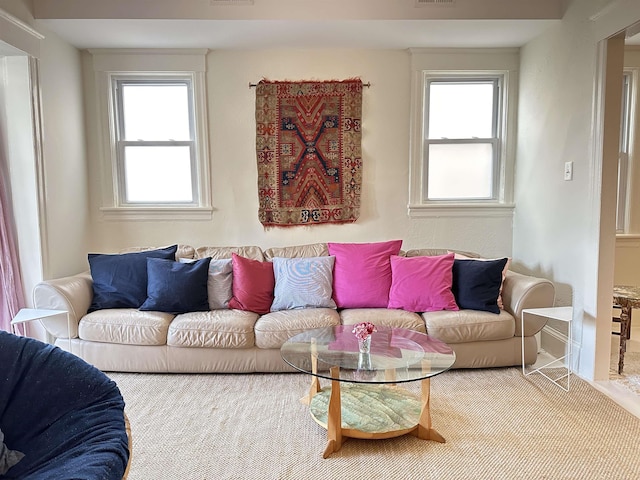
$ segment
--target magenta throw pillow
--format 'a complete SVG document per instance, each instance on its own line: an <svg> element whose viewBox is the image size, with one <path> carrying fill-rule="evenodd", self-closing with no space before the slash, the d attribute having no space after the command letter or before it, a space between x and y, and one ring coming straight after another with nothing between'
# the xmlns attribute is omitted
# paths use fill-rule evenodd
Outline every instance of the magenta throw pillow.
<svg viewBox="0 0 640 480"><path fill-rule="evenodd" d="M452 292L454 253L445 255L435 256L401 257L397 256L391 256L392 284L390 290L388 308L395 309L402 309L414 312L423 312L445 310L459 310Z"/></svg>
<svg viewBox="0 0 640 480"><path fill-rule="evenodd" d="M233 296L229 302L229 308L241 310L250 311L261 314L269 313L274 297L275 280L272 263L259 261L246 258L233 253L232 258L233 281L232 286Z"/></svg>
<svg viewBox="0 0 640 480"><path fill-rule="evenodd" d="M328 243L329 254L335 257L333 277L333 296L338 308L387 308L391 283L391 270L390 257L399 253L403 240L394 240L385 242L367 243Z"/></svg>

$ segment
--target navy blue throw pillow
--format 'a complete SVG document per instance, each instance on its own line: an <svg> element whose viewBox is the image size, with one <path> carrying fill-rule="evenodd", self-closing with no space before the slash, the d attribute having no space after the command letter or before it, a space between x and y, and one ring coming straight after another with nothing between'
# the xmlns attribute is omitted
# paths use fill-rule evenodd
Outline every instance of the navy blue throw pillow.
<svg viewBox="0 0 640 480"><path fill-rule="evenodd" d="M147 297L147 258L158 258L174 260L177 249L177 244L166 248L146 251L121 254L89 254L88 258L93 284L93 299L88 312L102 309L117 308L139 308Z"/></svg>
<svg viewBox="0 0 640 480"><path fill-rule="evenodd" d="M468 309L492 312L496 314L500 313L497 301L502 281L502 272L508 259L503 259L482 261L461 259L454 260L452 289L456 302L460 309Z"/></svg>
<svg viewBox="0 0 640 480"><path fill-rule="evenodd" d="M183 263L152 258L147 259L148 279L147 298L139 310L150 310L178 314L182 313L209 310L207 285L209 264L212 258L208 257L191 263Z"/></svg>

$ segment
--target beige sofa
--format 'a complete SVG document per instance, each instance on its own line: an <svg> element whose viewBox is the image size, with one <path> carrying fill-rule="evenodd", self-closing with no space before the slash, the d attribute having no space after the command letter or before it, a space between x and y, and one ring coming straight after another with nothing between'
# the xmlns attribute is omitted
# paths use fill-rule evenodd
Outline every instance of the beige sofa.
<svg viewBox="0 0 640 480"><path fill-rule="evenodd" d="M33 291L35 308L65 310L69 312L69 322L53 319L42 319L42 324L58 346L74 353L103 371L144 372L221 372L236 373L259 372L284 372L293 370L280 358L280 347L291 336L312 328L370 321L378 325L401 327L424 332L449 344L457 354L454 368L474 368L512 366L521 364L521 337L524 333L526 364L534 363L537 357L537 343L534 335L542 329L545 322L536 317L527 318L522 333L520 320L522 309L553 306L555 291L550 281L509 271L504 281L502 295L505 308L498 314L472 310L427 312L421 314L400 310L377 308L348 309L312 308L277 311L262 315L253 312L225 309L186 313L177 315L134 309L106 309L87 313L92 300L92 280L89 272L39 283ZM256 260L269 260L277 256L291 258L328 255L327 243L261 250L257 246L234 247L202 247L197 249L184 245L178 247L176 258L195 259L209 257L216 259L231 258L232 252ZM438 255L448 252L442 249L422 249L402 252L405 256Z"/></svg>

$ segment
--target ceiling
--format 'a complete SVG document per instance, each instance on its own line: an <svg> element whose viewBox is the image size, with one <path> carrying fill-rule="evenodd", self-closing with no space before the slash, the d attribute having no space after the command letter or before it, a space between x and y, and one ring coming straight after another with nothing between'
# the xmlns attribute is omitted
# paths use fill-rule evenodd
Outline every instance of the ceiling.
<svg viewBox="0 0 640 480"><path fill-rule="evenodd" d="M312 48L355 48L404 49L410 47L520 47L560 20L327 20L323 21L303 20L123 20L75 20L61 19L42 21L45 26L78 48L198 48L221 49Z"/></svg>
<svg viewBox="0 0 640 480"><path fill-rule="evenodd" d="M561 20L569 0L243 0L58 0L32 0L36 27L44 33L53 32L77 48L172 48L255 49L373 48L378 49L434 48L476 48L521 47ZM640 45L640 30L635 28L636 35L626 43Z"/></svg>
<svg viewBox="0 0 640 480"><path fill-rule="evenodd" d="M401 49L413 47L520 47L551 26L560 22L568 0L239 0L45 0L33 0L34 15L38 23L78 48L198 48L221 49L308 48L356 48Z"/></svg>

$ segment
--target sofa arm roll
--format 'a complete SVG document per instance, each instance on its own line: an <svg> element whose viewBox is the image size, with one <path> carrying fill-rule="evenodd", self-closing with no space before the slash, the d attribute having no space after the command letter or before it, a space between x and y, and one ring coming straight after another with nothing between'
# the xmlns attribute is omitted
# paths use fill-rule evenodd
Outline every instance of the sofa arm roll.
<svg viewBox="0 0 640 480"><path fill-rule="evenodd" d="M530 308L544 308L553 306L555 299L555 288L552 282L546 279L530 276L508 271L503 284L502 296L505 310L512 314L516 320L515 336L522 336L521 320L522 310ZM546 323L546 319L536 316L526 316L524 327L524 336L531 336L536 334L543 328Z"/></svg>
<svg viewBox="0 0 640 480"><path fill-rule="evenodd" d="M92 280L89 271L71 276L39 282L34 288L33 299L35 308L43 309L64 310L68 312L69 321L52 318L40 320L42 324L49 334L57 338L78 338L78 324L81 318L87 313L93 297Z"/></svg>

